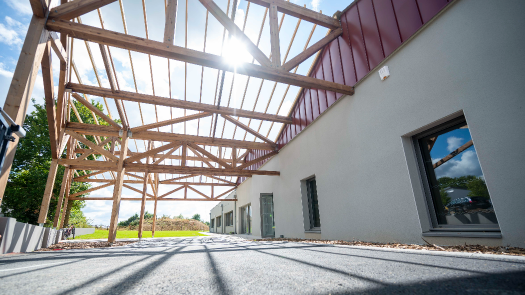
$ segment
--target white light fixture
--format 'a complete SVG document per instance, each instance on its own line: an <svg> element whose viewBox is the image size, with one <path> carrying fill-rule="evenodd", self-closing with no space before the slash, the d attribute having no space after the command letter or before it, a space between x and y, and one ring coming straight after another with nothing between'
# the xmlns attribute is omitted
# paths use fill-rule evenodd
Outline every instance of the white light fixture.
<svg viewBox="0 0 525 295"><path fill-rule="evenodd" d="M389 70L388 66L386 66L382 67L379 71L379 74L382 81L383 81L390 76Z"/></svg>

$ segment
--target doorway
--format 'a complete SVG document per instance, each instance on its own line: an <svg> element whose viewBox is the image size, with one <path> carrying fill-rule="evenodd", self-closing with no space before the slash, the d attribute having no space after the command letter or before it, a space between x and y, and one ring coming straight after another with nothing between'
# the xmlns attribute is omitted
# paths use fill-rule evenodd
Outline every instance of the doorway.
<svg viewBox="0 0 525 295"><path fill-rule="evenodd" d="M263 238L268 237L275 237L274 211L273 204L273 194L261 194L260 202L261 204L261 233Z"/></svg>
<svg viewBox="0 0 525 295"><path fill-rule="evenodd" d="M240 208L241 224L241 233L244 234L252 234L251 221L252 214L251 205L248 205Z"/></svg>

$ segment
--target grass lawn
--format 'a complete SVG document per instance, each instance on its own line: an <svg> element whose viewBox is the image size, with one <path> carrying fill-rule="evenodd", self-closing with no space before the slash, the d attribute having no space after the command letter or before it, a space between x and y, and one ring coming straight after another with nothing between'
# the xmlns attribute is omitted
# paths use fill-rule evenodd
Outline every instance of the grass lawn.
<svg viewBox="0 0 525 295"><path fill-rule="evenodd" d="M199 231L155 231L155 238L172 237L182 237L201 236L205 236L204 234L200 234ZM76 239L107 239L109 230L100 230L96 229L94 234L83 235L75 238ZM138 238L138 231L125 231L119 230L121 231L117 231L117 239L132 238ZM143 231L143 238L152 238L152 231Z"/></svg>

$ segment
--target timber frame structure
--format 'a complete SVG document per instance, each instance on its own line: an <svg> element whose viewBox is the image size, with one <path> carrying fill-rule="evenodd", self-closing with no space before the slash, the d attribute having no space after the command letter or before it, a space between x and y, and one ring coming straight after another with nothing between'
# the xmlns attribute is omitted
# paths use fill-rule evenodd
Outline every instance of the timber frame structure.
<svg viewBox="0 0 525 295"><path fill-rule="evenodd" d="M271 50L270 58L260 50L234 22L237 0L233 0L231 17L212 0L198 0L206 9L206 30L210 13L229 33L244 42L248 51L258 63L247 63L235 68L220 56L206 53L206 42L203 52L173 45L174 39L178 0L165 0L166 17L163 43L148 39L145 4L142 0L146 30L146 39L127 34L122 0L119 0L125 34L105 30L100 8L118 0L62 0L58 6L50 8L47 0L29 0L34 13L8 93L4 108L17 124L23 124L36 77L41 65L44 85L51 148L53 156L38 221L42 225L46 220L58 165L66 166L54 221L54 227L62 227L68 202L74 200L112 200L113 204L108 242L114 242L116 235L120 203L124 200L142 201L139 239L142 232L142 221L146 200L155 202L155 215L158 201L235 201L235 199L221 199L236 188L238 183L233 177L250 177L254 175L280 176L278 171L252 170L247 168L278 153L277 144L259 131L263 122L277 123L292 124L291 116L278 116L283 100L276 113L260 112L221 106L220 99L213 105L172 98L156 96L153 84L153 71L151 67L151 55L167 59L168 67L171 60L197 65L222 71L222 82L226 71L253 77L305 88L314 88L352 95L353 87L296 74L299 65L318 52L327 44L342 34L339 20L282 0L248 0L248 6L254 4L266 7L264 18L269 15ZM153 95L121 90L111 53L113 47L128 51L132 66L131 51L148 54L152 79ZM84 40L99 84L99 87L82 84L74 62L72 49L76 40ZM209 136L190 135L171 132L160 132L160 127L206 118L213 117ZM124 103L137 103L142 114L141 103L155 106L156 122L151 124L129 122ZM315 24L303 52L286 61L301 19ZM285 56L281 58L279 31L285 14L298 18L297 26ZM217 120L219 116L245 132L244 141L216 137ZM98 44L111 88L102 88L88 42ZM3 196L16 149L17 140L8 150L0 182L0 189ZM157 106L182 109L185 116L158 121ZM96 124L83 124L74 103L74 99L90 110ZM98 10L101 28L82 24L80 16ZM51 58L53 51L60 60L58 92L54 93L53 73ZM110 186L114 186L112 198L89 198L82 195ZM99 183L99 186L74 194L69 194L71 182ZM317 25L331 29L326 36L309 47L310 39ZM107 115L92 104L88 95L104 98ZM260 157L247 162L246 157L251 150L271 151ZM142 194L140 198L122 198L123 188ZM261 121L258 130L243 123L239 118ZM119 120L114 120L108 108L113 103L118 111ZM202 193L198 186L205 186L211 189L211 194ZM160 194L162 186L171 186L167 193ZM143 142L144 151L138 151L137 142ZM172 197L178 191L184 191L183 197ZM254 136L253 140L246 140L247 132ZM72 112L80 123L71 121ZM133 152L130 146L133 141L137 149ZM186 115L186 109L198 112ZM190 191L199 197L188 197ZM71 81L75 73L78 83ZM105 121L108 125L100 125L99 120ZM62 207L63 215L60 223L59 218ZM133 186L142 184L142 190ZM279 23L278 12L283 14Z"/></svg>

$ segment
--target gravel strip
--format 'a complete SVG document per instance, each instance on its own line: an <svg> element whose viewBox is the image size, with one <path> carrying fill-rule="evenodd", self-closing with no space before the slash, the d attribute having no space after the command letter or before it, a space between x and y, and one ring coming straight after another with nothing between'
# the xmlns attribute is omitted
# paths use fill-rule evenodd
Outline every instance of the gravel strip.
<svg viewBox="0 0 525 295"><path fill-rule="evenodd" d="M304 239L284 238L273 238L271 239L257 239L253 241L271 241L294 242L336 245L361 246L365 246L385 248L400 249L423 250L455 252L460 252L482 254L493 254L502 255L521 256L525 256L525 249L516 247L494 247L479 245L442 246L428 243L427 245L391 243L378 243L357 241L327 240Z"/></svg>
<svg viewBox="0 0 525 295"><path fill-rule="evenodd" d="M106 242L79 242L69 243L65 242L57 244L52 245L47 248L43 248L34 252L55 251L60 250L79 249L102 248L116 247L123 246L136 242L132 241L127 241L125 242L116 242L112 243Z"/></svg>

